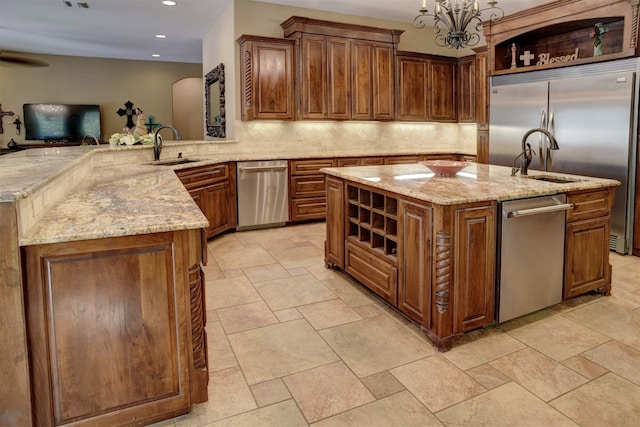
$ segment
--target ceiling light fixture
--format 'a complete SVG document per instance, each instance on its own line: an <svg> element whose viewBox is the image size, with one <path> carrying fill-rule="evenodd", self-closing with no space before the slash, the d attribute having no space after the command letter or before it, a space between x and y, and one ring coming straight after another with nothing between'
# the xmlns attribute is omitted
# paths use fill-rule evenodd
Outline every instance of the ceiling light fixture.
<svg viewBox="0 0 640 427"><path fill-rule="evenodd" d="M152 57L160 57L160 54L152 54Z"/></svg>
<svg viewBox="0 0 640 427"><path fill-rule="evenodd" d="M155 36L156 38L165 39L166 37L166 35L164 34L156 34Z"/></svg>
<svg viewBox="0 0 640 427"><path fill-rule="evenodd" d="M480 40L479 33L482 29L481 13L489 10L491 14L489 18L490 22L498 22L504 15L503 10L496 6L497 1L493 0L486 2L490 6L484 9L480 9L478 0L462 0L462 4L459 0L435 0L435 12L429 15L427 7L427 0L422 0L422 6L419 10L420 14L414 18L414 25L417 29L425 27L427 23L425 18L430 17L434 18L434 31L436 35L436 44L440 46L454 48L458 49L462 47L473 46L477 45ZM475 32L471 32L466 28L472 24L475 25Z"/></svg>
<svg viewBox="0 0 640 427"><path fill-rule="evenodd" d="M170 0L166 0L162 1L162 4L168 6L174 6L178 3L176 1Z"/></svg>
<svg viewBox="0 0 640 427"><path fill-rule="evenodd" d="M67 0L63 0L63 3L68 7L72 7L72 3L71 2Z"/></svg>

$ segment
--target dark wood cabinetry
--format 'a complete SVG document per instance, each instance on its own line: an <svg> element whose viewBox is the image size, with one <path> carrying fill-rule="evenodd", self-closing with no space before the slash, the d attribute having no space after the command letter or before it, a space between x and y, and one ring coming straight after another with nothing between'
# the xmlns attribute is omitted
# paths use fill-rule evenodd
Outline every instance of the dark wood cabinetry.
<svg viewBox="0 0 640 427"><path fill-rule="evenodd" d="M209 165L179 170L175 172L196 203L210 223L209 227L205 231L207 239L237 227L236 188L236 172L235 163L231 162L227 164Z"/></svg>
<svg viewBox="0 0 640 427"><path fill-rule="evenodd" d="M185 231L29 246L23 248L27 328L33 396L33 424L40 426L62 425L70 423L86 425L142 425L186 413L192 404L206 400L208 376L206 352L204 282L201 266L203 253L201 230Z"/></svg>
<svg viewBox="0 0 640 427"><path fill-rule="evenodd" d="M602 289L607 295L610 291L611 285L611 268L609 261L610 211L613 201L614 190L586 191L567 195L567 203L573 204L575 208L567 212L565 255L565 266L563 298L567 299L595 289Z"/></svg>
<svg viewBox="0 0 640 427"><path fill-rule="evenodd" d="M458 121L457 100L457 77L458 63L455 58L447 59L430 55L407 52L398 52L396 67L398 71L397 120L412 121L429 121L454 122Z"/></svg>
<svg viewBox="0 0 640 427"><path fill-rule="evenodd" d="M476 94L477 84L476 59L475 55L459 58L458 63L457 75L458 79L457 86L457 102L458 108L457 117L459 122L464 123L471 123L476 122Z"/></svg>
<svg viewBox="0 0 640 427"><path fill-rule="evenodd" d="M241 93L241 104L242 120L267 119L289 120L294 118L294 44L293 40L243 35L237 40L240 45Z"/></svg>

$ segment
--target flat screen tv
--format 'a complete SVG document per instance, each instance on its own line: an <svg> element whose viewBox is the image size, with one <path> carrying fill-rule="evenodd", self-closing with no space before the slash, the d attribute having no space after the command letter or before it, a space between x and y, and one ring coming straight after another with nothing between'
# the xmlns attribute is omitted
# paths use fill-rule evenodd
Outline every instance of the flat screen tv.
<svg viewBox="0 0 640 427"><path fill-rule="evenodd" d="M23 104L25 135L25 140L39 140L47 142L80 142L84 136L89 134L101 139L100 114L99 105L57 104Z"/></svg>

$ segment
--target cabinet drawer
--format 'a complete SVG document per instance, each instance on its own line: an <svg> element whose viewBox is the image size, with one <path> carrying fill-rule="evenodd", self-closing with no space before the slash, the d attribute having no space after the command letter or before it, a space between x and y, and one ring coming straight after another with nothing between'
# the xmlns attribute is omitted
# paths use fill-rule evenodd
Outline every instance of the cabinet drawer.
<svg viewBox="0 0 640 427"><path fill-rule="evenodd" d="M326 195L325 180L324 174L315 175L293 176L291 178L291 192L292 198L319 197L323 197Z"/></svg>
<svg viewBox="0 0 640 427"><path fill-rule="evenodd" d="M229 179L229 168L227 164L222 165L206 166L175 171L177 175L183 184L188 190L221 181Z"/></svg>
<svg viewBox="0 0 640 427"><path fill-rule="evenodd" d="M367 157L361 159L361 165L365 166L370 165L383 165L384 163L384 158L380 157Z"/></svg>
<svg viewBox="0 0 640 427"><path fill-rule="evenodd" d="M335 167L337 162L333 159L315 159L311 160L291 160L289 164L290 175L301 175L318 174L321 168Z"/></svg>
<svg viewBox="0 0 640 427"><path fill-rule="evenodd" d="M320 197L316 198L292 199L290 207L290 221L301 221L317 219L326 219L326 197Z"/></svg>
<svg viewBox="0 0 640 427"><path fill-rule="evenodd" d="M423 156L417 155L411 155L407 156L399 156L389 157L384 159L384 164L390 165L397 164L403 164L416 163L422 160Z"/></svg>
<svg viewBox="0 0 640 427"><path fill-rule="evenodd" d="M337 165L338 167L357 166L361 165L361 159L357 158L346 158L344 159L338 159L337 161Z"/></svg>
<svg viewBox="0 0 640 427"><path fill-rule="evenodd" d="M397 268L384 261L365 250L354 244L346 242L345 271L370 289L392 305L397 306L397 279L398 273Z"/></svg>
<svg viewBox="0 0 640 427"><path fill-rule="evenodd" d="M567 211L567 221L573 221L609 215L610 208L612 201L612 196L609 190L599 190L595 191L573 194L568 195L567 202L573 204L574 208L571 210Z"/></svg>

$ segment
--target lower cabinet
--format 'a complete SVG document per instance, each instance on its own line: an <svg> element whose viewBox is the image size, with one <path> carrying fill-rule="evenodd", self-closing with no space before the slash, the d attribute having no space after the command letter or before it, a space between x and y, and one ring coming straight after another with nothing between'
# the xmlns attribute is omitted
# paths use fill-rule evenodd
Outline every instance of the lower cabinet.
<svg viewBox="0 0 640 427"><path fill-rule="evenodd" d="M573 193L567 196L567 203L574 204L574 209L567 213L565 252L565 265L563 298L567 299L597 289L602 289L608 295L611 287L611 267L609 263L610 218L609 212L613 202L613 190L607 189L595 191Z"/></svg>
<svg viewBox="0 0 640 427"><path fill-rule="evenodd" d="M207 400L208 367L205 330L204 279L201 268L203 254L201 229L23 247L23 260L25 280L25 304L30 362L34 426L50 426L67 424L103 426L147 424L186 413L192 404Z"/></svg>
<svg viewBox="0 0 640 427"><path fill-rule="evenodd" d="M177 170L176 173L200 209L208 220L210 224L206 231L207 239L237 227L236 180L236 169L234 163L225 164L209 165Z"/></svg>

